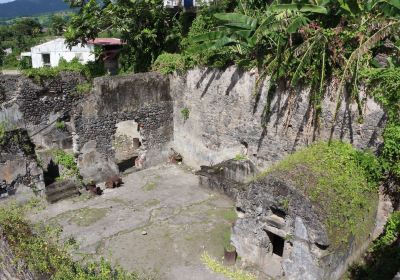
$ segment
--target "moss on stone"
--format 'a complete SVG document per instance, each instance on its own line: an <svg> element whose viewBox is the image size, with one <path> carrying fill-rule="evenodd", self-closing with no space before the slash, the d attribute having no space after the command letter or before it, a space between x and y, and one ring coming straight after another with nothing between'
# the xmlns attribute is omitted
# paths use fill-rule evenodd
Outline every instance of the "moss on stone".
<svg viewBox="0 0 400 280"><path fill-rule="evenodd" d="M68 211L57 216L53 219L54 222L63 220L67 220L69 223L73 223L77 225L82 227L86 227L91 225L100 220L106 216L109 210L108 208L81 208L83 209L72 210Z"/></svg>
<svg viewBox="0 0 400 280"><path fill-rule="evenodd" d="M153 182L148 182L147 184L142 187L142 190L147 192L150 191L151 191L157 188L157 184Z"/></svg>
<svg viewBox="0 0 400 280"><path fill-rule="evenodd" d="M323 218L331 244L331 248L343 248L348 246L350 240L354 237L357 243L362 242L366 239L374 226L378 201L378 190L376 182L370 182L368 171L365 167L365 162L360 162L360 152L356 151L351 145L340 142L320 142L289 156L267 171L261 176L272 175L284 181L288 181L309 198L316 207L315 208Z"/></svg>

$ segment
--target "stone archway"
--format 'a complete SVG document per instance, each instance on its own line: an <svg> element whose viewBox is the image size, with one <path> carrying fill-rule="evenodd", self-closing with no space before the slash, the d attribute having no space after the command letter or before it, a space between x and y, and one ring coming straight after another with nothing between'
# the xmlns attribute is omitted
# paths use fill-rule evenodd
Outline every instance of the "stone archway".
<svg viewBox="0 0 400 280"><path fill-rule="evenodd" d="M135 159L139 156L140 148L142 144L142 139L140 133L140 128L137 122L133 120L129 120L127 121L123 121L116 124L117 129L114 135L113 148L115 152L115 160L118 166L120 171L122 172L130 168L135 166Z"/></svg>

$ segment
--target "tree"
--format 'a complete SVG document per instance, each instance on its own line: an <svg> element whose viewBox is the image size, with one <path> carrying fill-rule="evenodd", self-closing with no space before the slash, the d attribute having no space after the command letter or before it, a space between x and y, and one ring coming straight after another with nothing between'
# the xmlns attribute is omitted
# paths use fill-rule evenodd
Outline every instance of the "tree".
<svg viewBox="0 0 400 280"><path fill-rule="evenodd" d="M12 25L12 29L14 33L14 36L30 36L35 37L41 34L42 32L42 28L41 24L37 21L31 18L23 18L18 20Z"/></svg>
<svg viewBox="0 0 400 280"><path fill-rule="evenodd" d="M65 30L67 22L64 18L65 17L55 14L51 16L50 21L50 26L52 34L59 36L63 34Z"/></svg>
<svg viewBox="0 0 400 280"><path fill-rule="evenodd" d="M67 0L72 7L78 7L79 11L71 20L68 26L65 34L67 41L70 45L74 45L87 42L88 39L93 39L107 31L117 34L127 43L122 53L124 70L134 70L135 72L146 71L150 69L152 62L164 51L178 51L181 33L181 27L178 21L178 15L171 13L164 9L162 0L131 1L123 0L114 0L116 1L105 0L100 3L95 0L80 1L72 0Z"/></svg>

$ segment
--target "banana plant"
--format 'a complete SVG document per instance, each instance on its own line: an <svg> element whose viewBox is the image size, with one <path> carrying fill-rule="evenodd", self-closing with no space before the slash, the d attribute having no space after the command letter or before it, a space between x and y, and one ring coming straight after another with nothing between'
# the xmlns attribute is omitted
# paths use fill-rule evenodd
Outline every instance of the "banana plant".
<svg viewBox="0 0 400 280"><path fill-rule="evenodd" d="M238 52L241 53L242 48L253 49L257 44L259 37L266 37L273 32L280 31L278 32L294 33L303 26L309 23L308 14L316 13L317 14L327 14L327 9L322 6L307 4L297 5L299 4L274 4L269 6L266 12L260 17L261 19L238 13L220 13L213 15L222 23L215 31L201 34L192 38L190 52L200 52L209 49L218 49L225 46L235 46Z"/></svg>

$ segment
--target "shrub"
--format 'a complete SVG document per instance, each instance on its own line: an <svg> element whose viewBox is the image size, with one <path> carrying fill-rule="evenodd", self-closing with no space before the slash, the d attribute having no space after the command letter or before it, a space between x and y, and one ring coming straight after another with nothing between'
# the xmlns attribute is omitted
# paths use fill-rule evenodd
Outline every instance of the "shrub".
<svg viewBox="0 0 400 280"><path fill-rule="evenodd" d="M154 71L157 71L163 74L170 74L176 71L180 72L185 70L185 62L183 56L179 54L162 53L164 54L159 55L152 67Z"/></svg>
<svg viewBox="0 0 400 280"><path fill-rule="evenodd" d="M76 162L75 163L75 158L73 154L70 154L60 149L58 149L53 151L53 155L55 156L55 162L60 165L61 165L66 169L66 173L62 174L60 179L70 178L71 177L75 177L79 179L81 179L79 169Z"/></svg>
<svg viewBox="0 0 400 280"><path fill-rule="evenodd" d="M103 66L96 62L90 62L84 65L80 63L76 58L68 62L64 59L60 59L58 67L49 67L35 68L27 69L23 70L23 74L29 77L35 79L39 83L43 81L43 79L52 78L58 76L62 72L75 72L80 73L86 77L86 78L91 79L98 76L104 75L105 71Z"/></svg>

